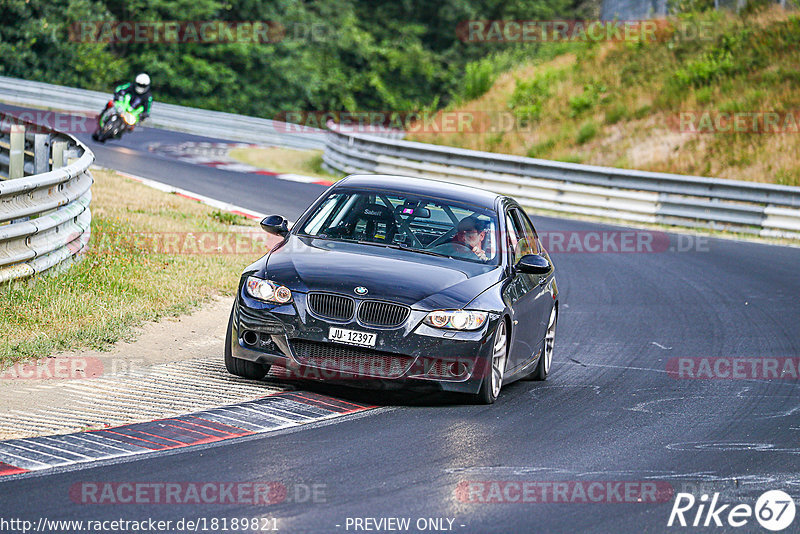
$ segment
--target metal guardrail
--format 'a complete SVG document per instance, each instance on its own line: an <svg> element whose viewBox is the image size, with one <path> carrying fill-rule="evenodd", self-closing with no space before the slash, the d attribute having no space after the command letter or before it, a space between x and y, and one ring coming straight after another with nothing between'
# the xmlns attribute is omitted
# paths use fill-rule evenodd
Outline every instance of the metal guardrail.
<svg viewBox="0 0 800 534"><path fill-rule="evenodd" d="M266 119L168 104L158 101L157 91L151 114L144 125L205 136L211 136L236 141L301 149L324 149L325 130L317 129ZM16 105L40 107L59 110L98 113L104 108L112 94L0 76L0 100Z"/></svg>
<svg viewBox="0 0 800 534"><path fill-rule="evenodd" d="M574 164L398 140L342 131L330 122L323 162L330 169L347 173L383 173L436 179L476 186L514 197L526 208L542 209L632 221L745 232L768 237L786 237L800 240L800 188L787 186Z"/></svg>
<svg viewBox="0 0 800 534"><path fill-rule="evenodd" d="M90 209L92 177L88 169L94 160L94 155L87 147L71 136L21 121L0 111L0 122L3 126L0 136L0 282L31 276L55 267L69 265L86 246L90 237Z"/></svg>

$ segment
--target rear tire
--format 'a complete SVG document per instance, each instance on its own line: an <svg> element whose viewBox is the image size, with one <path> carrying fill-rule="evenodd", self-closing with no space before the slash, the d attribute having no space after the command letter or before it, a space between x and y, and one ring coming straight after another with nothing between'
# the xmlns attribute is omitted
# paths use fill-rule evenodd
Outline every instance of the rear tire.
<svg viewBox="0 0 800 534"><path fill-rule="evenodd" d="M548 326L543 343L542 355L541 356L535 370L530 376L533 380L542 381L546 380L550 373L552 362L557 320L557 309L554 304L548 323Z"/></svg>
<svg viewBox="0 0 800 534"><path fill-rule="evenodd" d="M508 348L508 334L507 325L504 317L498 325L493 339L491 360L488 363L488 368L484 374L481 384L481 388L474 398L477 403L484 404L493 404L498 397L500 392L507 362Z"/></svg>
<svg viewBox="0 0 800 534"><path fill-rule="evenodd" d="M233 309L229 318L226 335L224 355L224 359L226 368L231 374L245 378L257 380L261 379L269 372L270 366L257 363L233 357L231 348L232 340L232 331Z"/></svg>

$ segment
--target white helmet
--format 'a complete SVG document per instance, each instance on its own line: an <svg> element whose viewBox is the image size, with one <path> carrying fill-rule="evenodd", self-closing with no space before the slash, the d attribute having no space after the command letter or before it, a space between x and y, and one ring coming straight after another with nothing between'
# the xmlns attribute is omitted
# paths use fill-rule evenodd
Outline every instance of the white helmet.
<svg viewBox="0 0 800 534"><path fill-rule="evenodd" d="M141 73L136 76L135 81L135 91L140 94L145 93L149 89L150 85L150 78L148 74L144 73Z"/></svg>

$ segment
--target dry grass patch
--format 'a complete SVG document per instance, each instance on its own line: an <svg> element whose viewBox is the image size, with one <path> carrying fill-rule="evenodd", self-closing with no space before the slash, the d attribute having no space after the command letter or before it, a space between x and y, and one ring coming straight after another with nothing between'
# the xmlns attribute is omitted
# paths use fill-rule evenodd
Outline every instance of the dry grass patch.
<svg viewBox="0 0 800 534"><path fill-rule="evenodd" d="M121 338L130 338L133 328L147 321L186 313L214 294L231 294L235 291L242 268L266 252L268 246L259 227L243 218L234 225L223 223L213 209L175 195L163 193L104 170L93 170L92 239L83 260L63 273L0 286L0 366L24 359L45 357L54 351L87 347L104 348ZM214 244L222 244L221 251Z"/></svg>

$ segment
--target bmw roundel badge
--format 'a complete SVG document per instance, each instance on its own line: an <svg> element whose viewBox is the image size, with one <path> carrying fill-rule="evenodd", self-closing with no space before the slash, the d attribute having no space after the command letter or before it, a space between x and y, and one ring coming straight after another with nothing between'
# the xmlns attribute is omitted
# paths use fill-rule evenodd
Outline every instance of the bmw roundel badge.
<svg viewBox="0 0 800 534"><path fill-rule="evenodd" d="M365 287L361 286L358 286L354 288L354 292L358 295L362 296L367 294L369 290Z"/></svg>

